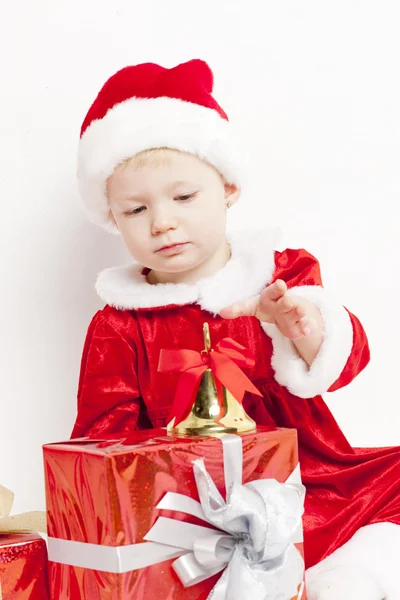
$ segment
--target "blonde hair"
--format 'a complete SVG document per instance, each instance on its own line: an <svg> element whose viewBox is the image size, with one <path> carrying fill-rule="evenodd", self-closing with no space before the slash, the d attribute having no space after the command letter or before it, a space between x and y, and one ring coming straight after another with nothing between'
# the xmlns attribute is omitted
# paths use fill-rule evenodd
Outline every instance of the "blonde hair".
<svg viewBox="0 0 400 600"><path fill-rule="evenodd" d="M177 153L181 151L165 147L161 147L159 148L155 148L147 149L136 154L129 158L124 160L120 165L124 168L141 168L151 163L155 166L164 166L169 164L170 157L171 153Z"/></svg>
<svg viewBox="0 0 400 600"><path fill-rule="evenodd" d="M119 165L122 169L129 168L139 169L150 164L157 167L160 166L168 166L170 159L172 153L187 154L194 156L214 169L219 175L224 182L225 179L217 168L206 160L195 154L167 147L160 147L158 148L153 148L142 151L123 161Z"/></svg>

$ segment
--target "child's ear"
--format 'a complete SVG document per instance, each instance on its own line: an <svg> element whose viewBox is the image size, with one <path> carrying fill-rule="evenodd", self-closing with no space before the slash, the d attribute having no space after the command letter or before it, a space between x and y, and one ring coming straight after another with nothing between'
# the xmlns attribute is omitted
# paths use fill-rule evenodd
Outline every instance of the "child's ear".
<svg viewBox="0 0 400 600"><path fill-rule="evenodd" d="M232 184L225 183L224 185L225 191L225 201L227 206L231 206L239 199L240 195L240 190L236 185Z"/></svg>

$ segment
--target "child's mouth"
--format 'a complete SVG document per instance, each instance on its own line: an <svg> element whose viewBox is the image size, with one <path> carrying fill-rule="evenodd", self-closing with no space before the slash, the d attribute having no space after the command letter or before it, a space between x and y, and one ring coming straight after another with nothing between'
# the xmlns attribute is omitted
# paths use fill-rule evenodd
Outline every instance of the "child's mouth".
<svg viewBox="0 0 400 600"><path fill-rule="evenodd" d="M188 244L189 243L179 243L169 246L165 246L156 251L158 252L157 253L170 256L171 255L177 254L181 252Z"/></svg>

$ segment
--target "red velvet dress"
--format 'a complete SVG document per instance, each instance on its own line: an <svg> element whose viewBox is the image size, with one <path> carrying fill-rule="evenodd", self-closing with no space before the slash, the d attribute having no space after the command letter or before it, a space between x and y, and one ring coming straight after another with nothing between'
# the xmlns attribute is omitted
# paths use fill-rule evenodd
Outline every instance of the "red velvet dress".
<svg viewBox="0 0 400 600"><path fill-rule="evenodd" d="M369 349L365 333L358 319L330 297L322 287L318 261L304 250L274 251L271 240L262 239L255 243L247 238L232 242L232 260L220 272L194 285L176 284L148 285L143 269L134 265L105 271L99 277L96 289L107 305L95 315L89 327L82 357L78 397L78 413L72 437L100 436L104 433L128 432L134 429L166 426L179 375L157 372L160 348L188 348L199 350L202 346L202 326L204 321L209 322L213 346L222 338L229 337L254 351L256 366L246 373L262 394L262 398L248 394L244 400L245 409L257 423L298 429L301 475L307 490L304 529L307 567L312 566L341 546L363 525L387 521L400 525L400 448L356 449L351 447L321 396L324 391L333 391L350 383L369 361ZM325 325L324 341L312 367L308 369L289 341L282 337L273 325L264 325L251 316L225 321L216 314L220 308L240 299L254 295L277 278L284 279L294 293L309 298L319 306Z"/></svg>

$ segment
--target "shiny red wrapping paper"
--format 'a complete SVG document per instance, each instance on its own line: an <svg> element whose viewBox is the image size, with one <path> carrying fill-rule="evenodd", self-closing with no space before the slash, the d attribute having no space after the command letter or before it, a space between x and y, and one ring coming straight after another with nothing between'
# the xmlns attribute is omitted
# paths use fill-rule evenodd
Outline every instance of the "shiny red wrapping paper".
<svg viewBox="0 0 400 600"><path fill-rule="evenodd" d="M170 437L163 428L134 432L128 437L111 437L100 440L82 439L44 446L48 532L50 537L110 546L140 543L160 515L196 523L195 519L181 513L160 510L155 508L167 492L178 492L199 500L193 472L193 460L204 458L206 467L221 493L225 496L222 442L216 437ZM118 574L75 567L49 561L50 596L54 600L184 600L205 600L221 574L185 589L171 567L173 559L152 566L125 573ZM283 483L296 467L298 460L296 430L259 427L256 432L243 435L243 483L262 478L274 478ZM305 599L305 593L294 600ZM300 543L298 548L303 555L303 547Z"/></svg>
<svg viewBox="0 0 400 600"><path fill-rule="evenodd" d="M47 576L47 554L45 541L38 534L0 534L0 599L5 600L48 600Z"/></svg>

